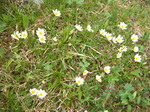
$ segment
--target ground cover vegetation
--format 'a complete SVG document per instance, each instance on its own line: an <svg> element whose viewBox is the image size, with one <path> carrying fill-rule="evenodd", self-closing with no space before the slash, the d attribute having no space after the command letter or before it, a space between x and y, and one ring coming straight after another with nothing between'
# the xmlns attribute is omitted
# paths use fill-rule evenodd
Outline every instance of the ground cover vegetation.
<svg viewBox="0 0 150 112"><path fill-rule="evenodd" d="M5 112L85 112L148 112L150 103L149 102L149 75L150 73L149 68L150 50L149 46L150 42L149 37L149 30L150 23L149 19L150 0L136 0L46 0L36 3L29 1L9 0L0 2L0 85L0 111Z"/></svg>

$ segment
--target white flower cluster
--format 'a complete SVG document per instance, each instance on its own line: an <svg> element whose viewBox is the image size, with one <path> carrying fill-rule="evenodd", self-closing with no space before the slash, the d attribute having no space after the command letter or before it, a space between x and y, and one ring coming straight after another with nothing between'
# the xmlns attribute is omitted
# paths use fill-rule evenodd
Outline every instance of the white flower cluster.
<svg viewBox="0 0 150 112"><path fill-rule="evenodd" d="M28 34L26 30L24 32L23 30L20 34L19 31L17 31L12 34L11 35L12 38L19 40L21 38L25 39L26 37L27 39Z"/></svg>
<svg viewBox="0 0 150 112"><path fill-rule="evenodd" d="M119 45L124 42L124 37L120 35L116 36L118 37L113 36L113 34L110 34L112 33L106 31L105 29L102 29L98 32L101 32L99 33L109 41L111 41L116 44L118 43ZM38 39L40 43L46 43L46 38L45 33L46 35L46 30L41 28L39 28L36 30L36 34L38 37ZM42 99L48 94L44 91L46 90L39 89L41 90L38 90L35 88L31 89L30 90L31 95L36 95L40 98ZM24 38L24 39L28 37L28 34L26 30L19 33L19 31L17 31L12 34L11 33L12 38L19 40L20 38ZM122 53L127 51L127 46L123 46L118 49L119 52L117 54L117 58L121 58L122 57ZM80 86L81 85L85 83L84 78L78 77L75 78L76 83ZM123 22L119 22L121 23L118 26L119 28L123 30L127 29L127 25ZM131 37L132 42L135 43L137 42L139 38L138 39L138 35L133 34ZM109 74L111 71L111 67L109 66L105 66L104 68L104 72L107 74ZM141 55L137 54L134 57L135 62L141 62ZM74 26L78 31L82 32L83 31L83 27L81 25L77 24ZM54 15L60 17L58 16L62 16L61 15L60 11L56 9L57 10L53 10ZM91 26L92 25L87 25L86 30L89 32L94 32L94 31ZM102 82L102 76L98 75L96 75L96 79L98 82ZM134 52L138 52L139 50L138 46L135 46L133 49ZM89 72L90 71L84 70L83 72L83 76L86 76ZM57 38L55 36L52 40L56 42L57 42Z"/></svg>
<svg viewBox="0 0 150 112"><path fill-rule="evenodd" d="M41 90L38 90L35 88L31 89L30 88L30 92L31 96L36 95L41 99L42 99L48 94L44 91L46 90L39 89Z"/></svg>
<svg viewBox="0 0 150 112"><path fill-rule="evenodd" d="M28 34L26 30L20 33L18 32L20 31L17 31L12 34L11 33L11 37L17 40L19 40L21 38L26 39L28 36ZM44 29L37 28L39 29L36 31L37 37L38 35L38 40L42 43L46 43L46 39L45 34L46 30Z"/></svg>
<svg viewBox="0 0 150 112"><path fill-rule="evenodd" d="M38 40L42 43L46 43L46 35L45 37L46 30L44 29L38 28L38 30L36 30L36 33L38 37Z"/></svg>
<svg viewBox="0 0 150 112"><path fill-rule="evenodd" d="M102 29L99 31L101 35L105 37L110 41L111 40L115 43L123 43L124 39L124 37L123 37L120 35L119 34L117 38L112 35L112 34L108 32L104 29Z"/></svg>
<svg viewBox="0 0 150 112"><path fill-rule="evenodd" d="M102 29L99 31L102 36L106 37L109 41L112 40L114 44L115 42L115 44L118 43L120 44L124 42L124 37L120 36L122 35L118 35L118 37L116 37L112 36L112 34L108 32L104 29ZM123 57L122 56L122 53L127 51L127 46L123 46L118 49L120 51L118 52L116 57L119 58ZM123 22L119 22L121 23L118 25L119 28L123 30L127 29L127 25ZM131 37L132 42L135 43L137 42L139 38L138 39L138 35L133 34ZM135 62L141 62L141 55L137 54L136 54L134 58ZM133 50L134 52L138 52L139 50L139 49L136 45Z"/></svg>
<svg viewBox="0 0 150 112"><path fill-rule="evenodd" d="M85 81L84 78L78 77L75 78L76 83L80 86L80 85L84 84ZM112 68L109 66L105 66L104 68L104 72L107 74L108 74L112 71L110 69ZM102 78L101 80L102 76L98 75L96 75L96 79L98 82L102 82ZM86 76L89 72L90 71L84 70L83 72L83 76Z"/></svg>
<svg viewBox="0 0 150 112"><path fill-rule="evenodd" d="M81 25L77 24L76 23L75 27L77 30L81 32L82 30L83 32L83 29ZM91 32L95 32L94 31L91 26L92 25L87 25L86 30L87 28L87 31Z"/></svg>

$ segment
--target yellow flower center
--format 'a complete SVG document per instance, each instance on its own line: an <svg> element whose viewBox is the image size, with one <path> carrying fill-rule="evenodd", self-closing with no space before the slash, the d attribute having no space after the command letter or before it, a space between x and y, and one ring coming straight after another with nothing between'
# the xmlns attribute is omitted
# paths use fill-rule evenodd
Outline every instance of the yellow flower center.
<svg viewBox="0 0 150 112"><path fill-rule="evenodd" d="M107 72L109 71L108 68L103 69Z"/></svg>
<svg viewBox="0 0 150 112"><path fill-rule="evenodd" d="M60 13L56 12L53 14L57 15Z"/></svg>
<svg viewBox="0 0 150 112"><path fill-rule="evenodd" d="M125 28L125 26L123 25L121 25L121 28Z"/></svg>
<svg viewBox="0 0 150 112"><path fill-rule="evenodd" d="M25 37L28 35L26 34L21 35L24 37Z"/></svg>
<svg viewBox="0 0 150 112"><path fill-rule="evenodd" d="M100 33L104 35L105 33L106 32L102 32Z"/></svg>
<svg viewBox="0 0 150 112"><path fill-rule="evenodd" d="M136 56L135 60L139 60L138 56L137 58Z"/></svg>
<svg viewBox="0 0 150 112"><path fill-rule="evenodd" d="M81 81L79 80L76 82L79 84L81 84Z"/></svg>
<svg viewBox="0 0 150 112"><path fill-rule="evenodd" d="M41 42L42 41L46 40L44 38L40 38Z"/></svg>
<svg viewBox="0 0 150 112"><path fill-rule="evenodd" d="M111 36L105 36L109 39Z"/></svg>
<svg viewBox="0 0 150 112"><path fill-rule="evenodd" d="M120 49L119 48L119 52L122 52L124 50Z"/></svg>
<svg viewBox="0 0 150 112"><path fill-rule="evenodd" d="M102 78L97 78L98 81L102 80L100 79Z"/></svg>
<svg viewBox="0 0 150 112"><path fill-rule="evenodd" d="M136 38L134 37L132 37L132 40L136 40Z"/></svg>
<svg viewBox="0 0 150 112"><path fill-rule="evenodd" d="M117 54L118 57L122 56L120 55L122 54Z"/></svg>
<svg viewBox="0 0 150 112"><path fill-rule="evenodd" d="M86 70L85 72L84 70L83 74L87 74Z"/></svg>
<svg viewBox="0 0 150 112"><path fill-rule="evenodd" d="M119 38L116 40L121 41L121 39Z"/></svg>
<svg viewBox="0 0 150 112"><path fill-rule="evenodd" d="M43 35L43 32L39 32L40 35Z"/></svg>
<svg viewBox="0 0 150 112"><path fill-rule="evenodd" d="M32 94L36 93L35 92L35 90L31 91Z"/></svg>
<svg viewBox="0 0 150 112"><path fill-rule="evenodd" d="M137 48L134 48L134 51L137 51Z"/></svg>
<svg viewBox="0 0 150 112"><path fill-rule="evenodd" d="M43 96L43 93L39 93L39 96Z"/></svg>
<svg viewBox="0 0 150 112"><path fill-rule="evenodd" d="M19 38L19 36L17 34L13 35L17 38Z"/></svg>

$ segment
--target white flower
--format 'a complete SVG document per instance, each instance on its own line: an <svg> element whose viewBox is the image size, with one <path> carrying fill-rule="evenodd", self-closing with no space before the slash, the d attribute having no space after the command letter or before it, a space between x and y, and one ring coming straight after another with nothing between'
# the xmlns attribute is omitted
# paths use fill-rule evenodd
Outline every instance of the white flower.
<svg viewBox="0 0 150 112"><path fill-rule="evenodd" d="M60 16L61 15L60 11L56 9L57 10L53 10L54 15L56 16Z"/></svg>
<svg viewBox="0 0 150 112"><path fill-rule="evenodd" d="M110 73L110 66L105 66L104 68L104 72L108 74Z"/></svg>
<svg viewBox="0 0 150 112"><path fill-rule="evenodd" d="M117 43L116 37L113 37L112 40L114 43Z"/></svg>
<svg viewBox="0 0 150 112"><path fill-rule="evenodd" d="M88 112L86 109L84 112Z"/></svg>
<svg viewBox="0 0 150 112"><path fill-rule="evenodd" d="M138 40L138 35L133 34L131 37L131 39L133 42L137 42Z"/></svg>
<svg viewBox="0 0 150 112"><path fill-rule="evenodd" d="M57 42L57 38L55 37L54 36L53 41Z"/></svg>
<svg viewBox="0 0 150 112"><path fill-rule="evenodd" d="M20 35L19 31L17 31L15 32L13 33L15 34L11 34L11 37L15 39L19 40L20 36Z"/></svg>
<svg viewBox="0 0 150 112"><path fill-rule="evenodd" d="M119 52L123 52L123 48L121 46L118 50Z"/></svg>
<svg viewBox="0 0 150 112"><path fill-rule="evenodd" d="M45 84L46 83L43 79L42 83Z"/></svg>
<svg viewBox="0 0 150 112"><path fill-rule="evenodd" d="M71 46L73 44L70 43L67 45Z"/></svg>
<svg viewBox="0 0 150 112"><path fill-rule="evenodd" d="M138 52L139 50L139 49L136 45L133 50L134 52Z"/></svg>
<svg viewBox="0 0 150 112"><path fill-rule="evenodd" d="M28 35L26 30L21 33L21 37L19 38L25 38L23 39L27 38Z"/></svg>
<svg viewBox="0 0 150 112"><path fill-rule="evenodd" d="M121 58L122 56L122 52L118 52L120 53L117 53L117 58Z"/></svg>
<svg viewBox="0 0 150 112"><path fill-rule="evenodd" d="M83 84L84 83L84 79L80 77L76 77L75 80L76 82L79 86Z"/></svg>
<svg viewBox="0 0 150 112"><path fill-rule="evenodd" d="M81 25L76 24L75 27L77 30L82 31L83 31L83 29Z"/></svg>
<svg viewBox="0 0 150 112"><path fill-rule="evenodd" d="M127 46L122 46L122 51L126 52L127 50Z"/></svg>
<svg viewBox="0 0 150 112"><path fill-rule="evenodd" d="M127 29L127 25L123 22L120 22L119 26L118 24L119 28L121 28L122 30Z"/></svg>
<svg viewBox="0 0 150 112"><path fill-rule="evenodd" d="M112 38L112 34L108 33L105 34L107 35L105 35L108 40L111 40Z"/></svg>
<svg viewBox="0 0 150 112"><path fill-rule="evenodd" d="M89 72L90 71L84 70L83 72L83 76L87 75Z"/></svg>
<svg viewBox="0 0 150 112"><path fill-rule="evenodd" d="M105 36L107 32L103 29L101 29L100 32L101 35Z"/></svg>
<svg viewBox="0 0 150 112"><path fill-rule="evenodd" d="M108 110L103 111L106 112L108 112Z"/></svg>
<svg viewBox="0 0 150 112"><path fill-rule="evenodd" d="M30 90L31 96L36 95L37 95L38 90L35 88L31 89Z"/></svg>
<svg viewBox="0 0 150 112"><path fill-rule="evenodd" d="M137 54L134 56L135 63L136 62L141 62L141 55Z"/></svg>
<svg viewBox="0 0 150 112"><path fill-rule="evenodd" d="M46 35L45 34L45 29L38 28L38 30L36 30L36 33L38 37Z"/></svg>
<svg viewBox="0 0 150 112"><path fill-rule="evenodd" d="M89 24L88 26L87 24L87 30L90 32L94 32Z"/></svg>
<svg viewBox="0 0 150 112"><path fill-rule="evenodd" d="M98 82L102 82L101 76L97 75L96 74L96 79Z"/></svg>
<svg viewBox="0 0 150 112"><path fill-rule="evenodd" d="M127 50L127 46L123 46L119 48L119 52L124 52L122 51L126 52Z"/></svg>
<svg viewBox="0 0 150 112"><path fill-rule="evenodd" d="M41 90L38 90L37 96L41 99L42 99L48 94L44 91L46 90L39 89Z"/></svg>
<svg viewBox="0 0 150 112"><path fill-rule="evenodd" d="M116 40L118 43L122 43L124 41L122 36L120 34L116 39Z"/></svg>
<svg viewBox="0 0 150 112"><path fill-rule="evenodd" d="M44 36L40 36L39 39L40 43L46 43L46 37Z"/></svg>

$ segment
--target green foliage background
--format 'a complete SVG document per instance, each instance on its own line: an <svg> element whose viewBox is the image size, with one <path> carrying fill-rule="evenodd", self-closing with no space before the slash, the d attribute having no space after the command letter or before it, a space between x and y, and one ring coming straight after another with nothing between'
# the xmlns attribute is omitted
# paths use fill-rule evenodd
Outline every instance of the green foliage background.
<svg viewBox="0 0 150 112"><path fill-rule="evenodd" d="M149 61L149 56L147 55L149 44L149 6L148 1L137 0L133 1L123 0L67 0L63 1L59 0L45 0L44 3L39 6L31 2L27 2L23 3L9 0L0 3L0 67L0 97L1 95L0 104L0 112L22 112L26 111L29 112L36 111L43 112L47 111L54 112L71 112L88 110L88 112L102 112L107 109L111 112L129 112L133 111L140 112L148 112L149 100L149 66L144 63ZM126 37L125 43L129 48L128 52L126 52L121 60L116 59L116 54L118 51L119 46L113 44L104 39L100 39L99 29L104 29L116 35L120 34ZM134 46L129 37L134 33L142 36L137 44L140 49L140 54L142 54L143 58L141 63L135 63L133 59L135 53L131 50ZM47 44L40 44L37 39L37 37L34 32L38 27L45 28L47 32ZM48 94L44 100L41 100L36 97L31 97L29 91L32 88L44 89ZM22 31L27 30L29 34L28 39L16 41L9 36L16 30ZM82 72L86 69L91 72L85 79L85 84L79 87L75 83L74 79L77 75L82 76ZM95 32L91 33L86 31L80 32L71 32L77 23L83 24L82 25L85 29L88 23L91 25ZM103 75L103 68L106 64L112 67L111 74L105 75L102 79L102 83L98 83L95 79L95 75ZM120 22L124 22L128 24L128 29L125 31L120 30L117 26ZM56 9L61 10L62 16L58 18L53 16L52 9ZM57 34L58 42L52 41L52 37L56 36ZM46 81L43 85L42 81Z"/></svg>

